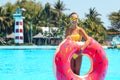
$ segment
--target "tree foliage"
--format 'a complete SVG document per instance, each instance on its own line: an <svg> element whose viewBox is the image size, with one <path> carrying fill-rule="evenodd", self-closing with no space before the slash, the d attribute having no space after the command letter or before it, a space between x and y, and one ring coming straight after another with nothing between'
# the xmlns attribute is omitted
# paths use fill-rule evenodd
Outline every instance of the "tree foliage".
<svg viewBox="0 0 120 80"><path fill-rule="evenodd" d="M49 36L62 37L64 34L64 29L70 27L70 25L69 16L62 11L67 10L68 10L65 6L65 5L62 0L57 0L53 6L52 7L50 3L47 2L43 7L42 4L40 2L36 2L32 0L17 0L15 4L12 4L9 2L3 6L0 7L0 34L5 34L2 36L6 36L6 34L10 34L10 33L14 32L14 22L13 15L15 12L17 8L22 8L26 9L26 11L22 13L25 18L23 21L24 21L24 26L23 24L25 38L24 38L26 43L30 43L31 27L32 25L32 37L40 32L42 33L42 34L47 36L49 33ZM88 34L89 35L93 37L98 41L102 43L104 40L106 35L104 25L103 25L100 17L98 16L102 16L94 9L96 8L90 8L89 11L89 13L85 14L85 20L83 21L79 19L79 26L81 26L85 29ZM120 10L119 12L113 13L110 15L110 19L112 23L113 26L118 28L120 25L119 26L120 16ZM48 28L53 30L52 31L46 32L44 34L41 28L42 27L50 27ZM56 27L57 29L58 30L54 30L53 27Z"/></svg>
<svg viewBox="0 0 120 80"><path fill-rule="evenodd" d="M120 10L117 12L113 12L109 15L109 19L111 23L111 27L109 28L114 29L120 31Z"/></svg>
<svg viewBox="0 0 120 80"><path fill-rule="evenodd" d="M90 13L86 14L86 18L83 25L85 26L83 28L85 29L89 36L93 37L94 38L101 43L103 43L104 39L105 41L106 34L105 29L102 23L104 23L100 20L102 19L98 16L102 15L98 13L95 9L96 8L91 8L90 7L89 12Z"/></svg>

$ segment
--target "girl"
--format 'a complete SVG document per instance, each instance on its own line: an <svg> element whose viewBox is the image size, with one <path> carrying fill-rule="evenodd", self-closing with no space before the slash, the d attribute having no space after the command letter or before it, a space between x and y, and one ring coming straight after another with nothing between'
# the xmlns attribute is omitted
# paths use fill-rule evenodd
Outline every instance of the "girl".
<svg viewBox="0 0 120 80"><path fill-rule="evenodd" d="M79 27L78 28L77 22L78 24L78 17L77 13L74 12L70 14L70 17L71 27L66 29L65 34L66 39L68 37L70 37L73 41L77 42L81 42L82 38L82 36L85 40L85 42L82 46L80 52L84 50L86 48L90 41L90 38L89 37L84 30L85 29L83 29ZM82 59L82 55L76 56L74 55L71 61L71 68L74 73L78 75L80 75L80 71Z"/></svg>

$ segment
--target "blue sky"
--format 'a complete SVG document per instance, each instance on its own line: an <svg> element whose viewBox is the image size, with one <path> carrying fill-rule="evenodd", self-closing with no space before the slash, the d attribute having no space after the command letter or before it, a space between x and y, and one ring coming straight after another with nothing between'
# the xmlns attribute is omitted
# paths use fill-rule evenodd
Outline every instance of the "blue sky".
<svg viewBox="0 0 120 80"><path fill-rule="evenodd" d="M85 19L85 13L88 13L89 9L89 8L93 8L95 7L97 12L101 14L101 16L100 16L103 22L104 22L104 26L106 27L110 26L110 21L108 19L108 15L112 12L120 10L120 0L114 1L116 0L75 0L77 1L73 0L60 0L64 2L66 8L69 8L70 10L63 11L67 14L70 14L72 12L76 12L80 15L79 16L82 20ZM48 2L52 5L58 0L33 0L37 2L40 1L42 4L43 5L47 2ZM5 3L9 1L10 2L14 3L16 0L3 0L5 1L1 0L0 1L0 5L4 5Z"/></svg>

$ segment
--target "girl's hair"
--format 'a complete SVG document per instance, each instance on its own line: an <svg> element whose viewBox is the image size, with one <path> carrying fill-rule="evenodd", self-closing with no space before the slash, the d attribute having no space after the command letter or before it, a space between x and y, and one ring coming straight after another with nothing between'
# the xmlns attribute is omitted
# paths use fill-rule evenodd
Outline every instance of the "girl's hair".
<svg viewBox="0 0 120 80"><path fill-rule="evenodd" d="M73 12L68 16L70 17L74 14L78 15L77 16L79 15L75 12Z"/></svg>

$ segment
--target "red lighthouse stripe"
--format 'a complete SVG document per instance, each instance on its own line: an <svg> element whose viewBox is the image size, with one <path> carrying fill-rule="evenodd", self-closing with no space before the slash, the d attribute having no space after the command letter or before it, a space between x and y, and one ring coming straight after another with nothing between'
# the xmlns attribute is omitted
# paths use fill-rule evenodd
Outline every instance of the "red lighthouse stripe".
<svg viewBox="0 0 120 80"><path fill-rule="evenodd" d="M20 22L20 25L23 25L23 22Z"/></svg>
<svg viewBox="0 0 120 80"><path fill-rule="evenodd" d="M23 36L20 36L20 39L23 39Z"/></svg>
<svg viewBox="0 0 120 80"><path fill-rule="evenodd" d="M24 32L23 31L23 29L20 29L20 33Z"/></svg>

